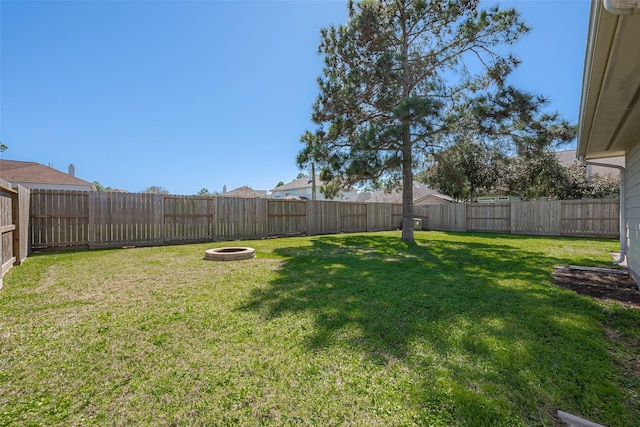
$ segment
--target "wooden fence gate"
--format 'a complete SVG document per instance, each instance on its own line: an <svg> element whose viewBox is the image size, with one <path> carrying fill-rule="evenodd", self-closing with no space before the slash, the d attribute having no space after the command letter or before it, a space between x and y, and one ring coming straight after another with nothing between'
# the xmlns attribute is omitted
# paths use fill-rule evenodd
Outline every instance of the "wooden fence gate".
<svg viewBox="0 0 640 427"><path fill-rule="evenodd" d="M15 265L21 264L28 255L29 247L29 190L21 186L12 187L10 183L0 179L0 225L1 235L0 242L1 264L0 289L2 286L2 278L8 270Z"/></svg>

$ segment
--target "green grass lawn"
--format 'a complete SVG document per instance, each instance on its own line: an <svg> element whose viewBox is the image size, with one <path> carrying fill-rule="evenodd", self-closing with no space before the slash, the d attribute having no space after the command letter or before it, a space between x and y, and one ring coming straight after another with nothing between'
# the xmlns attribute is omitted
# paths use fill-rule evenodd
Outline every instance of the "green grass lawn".
<svg viewBox="0 0 640 427"><path fill-rule="evenodd" d="M416 244L403 243L396 232L266 240L232 243L256 248L256 259L223 263L204 260L204 250L224 243L95 251L36 254L7 274L0 295L0 425L336 425L381 426L402 425L483 426L554 425L558 409L610 426L640 425L640 311L595 300L551 285L553 265L610 265L616 240L526 237L505 235L416 232Z"/></svg>

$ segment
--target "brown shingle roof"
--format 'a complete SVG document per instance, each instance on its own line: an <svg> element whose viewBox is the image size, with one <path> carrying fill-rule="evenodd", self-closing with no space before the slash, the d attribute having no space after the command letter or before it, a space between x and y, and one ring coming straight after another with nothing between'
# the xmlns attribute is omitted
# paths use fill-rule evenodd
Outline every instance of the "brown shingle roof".
<svg viewBox="0 0 640 427"><path fill-rule="evenodd" d="M304 177L294 180L290 182L277 187L270 191L284 191L297 189L301 189L312 188L312 182L308 176L304 176ZM325 184L324 182L320 180L319 175L316 175L316 185L319 187Z"/></svg>
<svg viewBox="0 0 640 427"><path fill-rule="evenodd" d="M0 160L0 178L10 182L27 182L37 184L57 184L81 186L87 186L92 187L91 183L57 170L51 167L42 165L34 162L17 161L11 160Z"/></svg>
<svg viewBox="0 0 640 427"><path fill-rule="evenodd" d="M241 197L267 197L267 190L255 190L247 186L243 186L222 194L222 196Z"/></svg>

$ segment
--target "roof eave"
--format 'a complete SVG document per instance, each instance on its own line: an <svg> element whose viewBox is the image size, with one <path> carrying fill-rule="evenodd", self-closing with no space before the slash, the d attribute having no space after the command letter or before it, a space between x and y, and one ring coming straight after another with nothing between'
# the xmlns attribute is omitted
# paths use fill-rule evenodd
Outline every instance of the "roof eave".
<svg viewBox="0 0 640 427"><path fill-rule="evenodd" d="M579 115L579 122L576 155L580 159L588 157L588 146L590 133L597 104L596 99L600 91L602 84L602 80L606 66L606 61L595 52L597 46L598 36L603 37L600 31L603 8L602 1L593 0L591 4L590 16L584 65ZM595 74L600 75L596 83L593 80ZM611 33L609 38L613 39L613 34Z"/></svg>
<svg viewBox="0 0 640 427"><path fill-rule="evenodd" d="M579 159L594 159L610 157L623 156L637 144L637 136L640 129L640 62L637 58L637 41L640 37L640 17L634 16L625 9L621 13L617 10L606 10L603 0L592 0L589 24L580 104L578 138L576 154Z"/></svg>

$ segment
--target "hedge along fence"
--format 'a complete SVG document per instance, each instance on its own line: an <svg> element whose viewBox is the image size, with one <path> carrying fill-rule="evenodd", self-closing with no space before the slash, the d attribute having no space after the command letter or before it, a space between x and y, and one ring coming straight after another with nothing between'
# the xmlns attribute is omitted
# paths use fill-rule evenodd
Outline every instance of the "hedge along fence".
<svg viewBox="0 0 640 427"><path fill-rule="evenodd" d="M86 192L47 190L31 190L31 233L30 244L33 249L66 248L93 248L257 239L271 237L391 230L400 228L403 208L399 204L285 200L276 199L187 196L101 192ZM447 204L414 207L415 217L422 219L422 228L434 230L477 231L508 233L569 236L617 237L619 230L619 200L580 200L576 201L556 201L522 202L506 204Z"/></svg>

